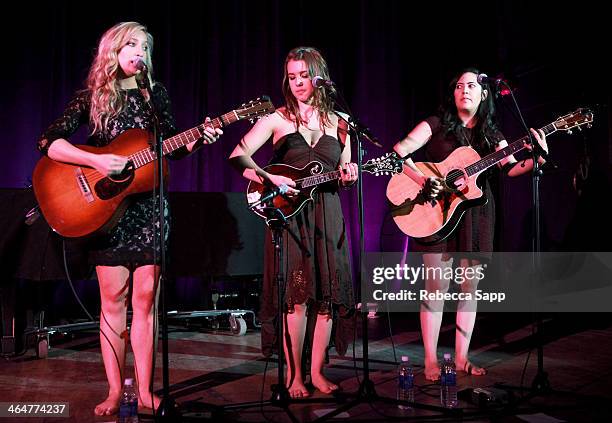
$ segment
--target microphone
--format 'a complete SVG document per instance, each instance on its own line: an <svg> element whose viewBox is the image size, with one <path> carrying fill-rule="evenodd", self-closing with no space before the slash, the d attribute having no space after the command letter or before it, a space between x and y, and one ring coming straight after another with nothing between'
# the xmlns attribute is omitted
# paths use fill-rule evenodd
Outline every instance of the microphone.
<svg viewBox="0 0 612 423"><path fill-rule="evenodd" d="M147 71L147 67L146 64L142 58L138 57L134 59L133 58L133 63L136 68L142 72L146 72Z"/></svg>
<svg viewBox="0 0 612 423"><path fill-rule="evenodd" d="M137 85L145 99L148 102L150 98L149 91L149 86L148 69L143 59L137 56L133 61L135 68L139 70L140 72L136 74L135 78Z"/></svg>
<svg viewBox="0 0 612 423"><path fill-rule="evenodd" d="M258 200L248 206L251 209L257 207L263 203L267 202L271 200L275 197L287 193L289 188L287 184L282 184L276 187Z"/></svg>
<svg viewBox="0 0 612 423"><path fill-rule="evenodd" d="M486 83L488 83L494 86L495 86L504 81L505 80L501 77L489 77L486 73L482 73L477 76L477 82L482 85Z"/></svg>
<svg viewBox="0 0 612 423"><path fill-rule="evenodd" d="M328 87L333 89L335 87L335 83L332 81L324 78L320 76L316 76L311 80L313 87L318 88Z"/></svg>

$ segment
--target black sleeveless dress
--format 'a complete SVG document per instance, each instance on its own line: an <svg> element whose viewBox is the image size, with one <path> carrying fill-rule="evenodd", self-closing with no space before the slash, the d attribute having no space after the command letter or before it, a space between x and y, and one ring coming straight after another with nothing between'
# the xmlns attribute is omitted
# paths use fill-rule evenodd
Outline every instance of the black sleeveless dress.
<svg viewBox="0 0 612 423"><path fill-rule="evenodd" d="M483 205L470 208L464 214L459 224L450 236L438 243L431 245L425 245L414 239L410 240L409 251L431 253L444 252L455 253L453 257L463 257L484 260L490 260L494 246L495 216L495 203L493 194L488 180L497 169L493 167L479 177L479 182L488 201ZM484 150L477 141L471 128L461 128L458 134L446 132L439 117L433 116L425 120L429 125L432 131L432 137L425 146L425 152L426 160L432 162L439 162L444 160L457 148L461 146L469 146L475 149L481 157L493 151ZM505 138L502 133L497 131L494 138L490 142L495 145Z"/></svg>
<svg viewBox="0 0 612 423"><path fill-rule="evenodd" d="M135 198L117 224L106 236L85 240L84 248L89 249L89 262L94 265L118 266L123 265L132 270L140 266L159 262L160 246L155 244L154 235L159 229L158 198L146 193ZM149 130L152 126L152 114L139 89L121 90L126 100L124 110L117 116L109 121L105 130L91 135L86 144L98 147L106 146L128 129L136 128ZM69 139L82 125L89 125L91 96L88 90L79 91L66 108L63 114L45 130L38 142L38 150L46 155L50 144L59 138ZM159 82L153 86L153 100L159 115L162 137L166 139L176 133L176 127L167 91ZM182 148L175 151L171 156L175 159L187 154L186 149ZM165 218L166 232L163 239L168 240L169 215L166 213ZM89 133L94 128L90 124ZM166 201L166 212L168 211L168 202Z"/></svg>
<svg viewBox="0 0 612 423"><path fill-rule="evenodd" d="M307 303L310 309L308 315L309 322L305 343L305 356L309 356L313 324L317 314L332 313L334 325L332 337L337 353L344 355L353 336L353 325L352 312L354 308L353 288L349 257L348 240L336 180L320 186L314 202L309 202L300 213L289 219L290 228L311 253L311 257L306 256L292 237L285 232L283 236L283 250L282 267L286 288L284 309L291 313L295 304ZM291 165L299 169L315 159L322 164L325 172L336 171L344 145L338 139L325 133L312 148L298 131L286 135L277 141L274 147L274 156L271 162ZM276 333L274 328L277 312L277 290L274 269L274 249L271 239L271 233L267 229L265 249L264 281L260 314L262 325L262 353L268 357L275 348Z"/></svg>

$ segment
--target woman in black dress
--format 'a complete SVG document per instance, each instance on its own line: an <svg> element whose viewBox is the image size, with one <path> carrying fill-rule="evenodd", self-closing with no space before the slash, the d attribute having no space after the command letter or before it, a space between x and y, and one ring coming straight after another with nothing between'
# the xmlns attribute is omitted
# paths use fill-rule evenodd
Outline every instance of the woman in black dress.
<svg viewBox="0 0 612 423"><path fill-rule="evenodd" d="M158 407L159 398L152 394L152 370L154 339L157 317L154 312L158 296L159 248L154 239L159 226L157 199L148 194L134 201L108 236L95 241L90 254L90 260L96 267L101 296L100 339L104 365L109 385L108 397L94 408L95 415L110 415L117 411L124 378L125 357L127 344L126 313L130 292L133 312L130 337L135 359L135 369L139 394L139 406ZM38 143L39 150L54 160L90 167L107 177L121 172L127 164L127 157L111 154L96 154L77 149L67 139L74 134L81 125L88 124L90 136L87 143L98 147L105 146L122 133L131 128L152 129L152 115L143 94L138 88L135 78L141 61L146 65L155 107L160 117L161 132L164 139L177 132L166 88L152 80L153 70L151 59L154 39L144 26L136 22L122 22L107 30L101 38L87 79L86 88L77 93L64 112L44 133ZM201 135L210 142L216 140L222 132L208 128ZM196 142L174 152L174 158L187 154L194 149ZM130 290L130 274L133 282Z"/></svg>
<svg viewBox="0 0 612 423"><path fill-rule="evenodd" d="M283 307L285 312L285 326L290 336L291 352L287 354L287 342L284 347L288 366L286 385L292 398L309 396L302 371L302 356L311 356L310 371L312 385L323 393L330 393L339 387L323 376L323 365L333 326L335 325L335 346L338 354L344 354L353 333L347 329L350 325L350 312L354 307L352 283L346 232L338 192L338 186L349 186L357 180L357 166L351 162L350 140L343 123L334 112L332 101L325 90L313 87L311 79L317 76L329 79L326 61L315 48L299 47L289 53L285 62L283 88L286 104L274 114L257 122L229 157L242 171L246 178L271 186L289 185L288 196L297 193L294 181L287 177L268 173L254 163L251 156L271 138L274 154L272 163L281 163L300 168L315 159L323 165L323 172L342 168L346 170L339 182L322 186L314 202L310 202L300 213L289 220L290 227L311 254L308 258L293 239L284 232L282 267L286 288ZM260 316L262 323L262 350L265 355L270 355L275 344L275 319L277 312L273 244L268 230L266 244L264 286ZM303 348L312 353L303 355ZM312 319L314 325L307 325L307 321ZM306 327L315 327L309 332Z"/></svg>
<svg viewBox="0 0 612 423"><path fill-rule="evenodd" d="M477 83L478 69L470 68L458 74L450 83L448 95L438 116L433 116L421 122L403 139L393 147L403 157L424 146L427 162L441 162L459 146L470 146L483 156L508 145L495 123L493 96L489 85ZM484 206L471 208L466 212L458 226L448 238L434 245L422 245L415 239L410 250L423 253L423 262L426 267L439 268L442 272L428 272L429 276L454 274L446 271L455 266L455 273L465 275L465 281L460 284L461 292L475 294L484 263L492 256L495 218L495 207L490 187L486 180L490 173L485 173L481 179L488 202ZM428 380L438 380L440 371L437 358L437 346L442 317L444 300L430 300L422 303L420 317L425 353L425 375ZM473 365L468 359L468 351L476 316L476 301L459 300L456 321L455 362L457 370L476 375L486 374L486 369ZM423 186L426 194L435 199L442 190L441 179L427 178L416 167L412 160L408 160L408 176ZM511 176L517 176L530 171L533 167L532 159L523 160L519 163L512 155L500 162L500 167ZM447 292L451 281L445 278L432 278L425 281L427 292ZM534 137L546 152L547 148L544 133L531 129ZM544 158L539 158L539 163L544 163Z"/></svg>

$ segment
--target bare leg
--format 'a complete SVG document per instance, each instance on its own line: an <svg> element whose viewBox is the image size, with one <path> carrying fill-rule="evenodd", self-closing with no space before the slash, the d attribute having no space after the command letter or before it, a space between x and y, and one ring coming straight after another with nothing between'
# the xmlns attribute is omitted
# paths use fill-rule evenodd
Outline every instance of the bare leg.
<svg viewBox="0 0 612 423"><path fill-rule="evenodd" d="M105 266L97 266L96 270L98 277L100 289L101 303L100 330L100 340L102 356L109 387L108 397L94 408L95 415L111 415L117 412L122 389L125 364L125 356L127 341L126 316L129 272L127 268L120 266L113 267Z"/></svg>
<svg viewBox="0 0 612 423"><path fill-rule="evenodd" d="M472 300L468 301L464 300L459 301L456 319L455 365L458 371L464 371L473 375L482 375L486 374L486 369L478 367L469 362L468 356L468 352L476 317L477 302L473 297L477 289L479 280L477 276L482 269L480 262L473 260L462 259L459 266L465 269L470 268L474 269L464 273L469 276L475 276L470 278L466 277L464 281L460 284L462 292L472 294Z"/></svg>
<svg viewBox="0 0 612 423"><path fill-rule="evenodd" d="M440 371L437 356L437 347L443 312L444 300L429 300L421 304L420 318L425 354L425 376L427 380L438 380ZM442 254L423 254L423 261L426 268L435 268L437 274L434 276L430 270L430 277L426 279L425 286L428 293L434 293L436 290L442 293L446 293L449 288L450 280L445 278L435 276L444 276L446 268L452 267L452 259L445 261Z"/></svg>
<svg viewBox="0 0 612 423"><path fill-rule="evenodd" d="M136 376L138 384L139 398L139 407L158 408L161 399L152 393L153 352L157 350L157 313L155 313L159 291L157 276L160 267L152 265L138 267L134 273L132 304L133 315L130 334L132 349L134 353ZM155 327L155 335L153 332Z"/></svg>
<svg viewBox="0 0 612 423"><path fill-rule="evenodd" d="M286 325L286 330L283 331L284 341L284 351L286 360L288 364L287 369L286 385L292 398L298 398L307 397L310 395L304 384L302 373L302 352L306 328L306 304L296 304L294 307L294 313L285 313ZM286 331L290 336L291 351L289 354L286 336ZM285 321L283 325L285 327Z"/></svg>
<svg viewBox="0 0 612 423"><path fill-rule="evenodd" d="M331 315L327 314L318 314L315 326L312 349L311 370L311 377L313 386L323 393L328 394L338 389L338 386L327 379L323 374L323 368L327 347L329 344L333 321Z"/></svg>

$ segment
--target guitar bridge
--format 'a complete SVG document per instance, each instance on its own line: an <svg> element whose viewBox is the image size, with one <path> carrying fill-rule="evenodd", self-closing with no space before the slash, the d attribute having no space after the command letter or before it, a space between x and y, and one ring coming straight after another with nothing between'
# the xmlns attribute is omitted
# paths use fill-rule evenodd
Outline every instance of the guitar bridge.
<svg viewBox="0 0 612 423"><path fill-rule="evenodd" d="M80 167L77 167L75 170L76 177L78 186L80 190L82 195L88 203L92 203L95 199L91 191L89 184L85 175Z"/></svg>

